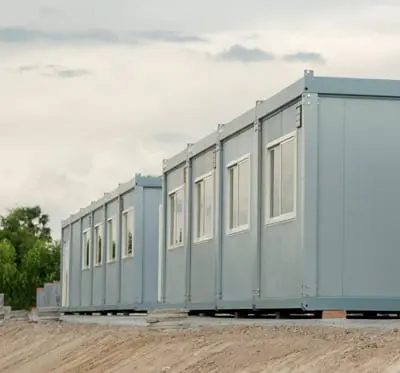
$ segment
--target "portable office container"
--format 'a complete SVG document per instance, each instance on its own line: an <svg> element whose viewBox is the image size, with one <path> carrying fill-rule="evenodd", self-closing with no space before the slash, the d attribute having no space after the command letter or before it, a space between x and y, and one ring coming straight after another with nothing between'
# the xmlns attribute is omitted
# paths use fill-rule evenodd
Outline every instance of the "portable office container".
<svg viewBox="0 0 400 373"><path fill-rule="evenodd" d="M267 100L257 102L252 109L228 123L219 125L216 131L167 160L163 160L163 218L165 222L160 248L159 285L159 301L166 305L186 306L193 310L288 309L317 310L341 309L350 310L400 310L400 216L399 140L400 136L400 81L319 77L308 69L302 78Z"/></svg>
<svg viewBox="0 0 400 373"><path fill-rule="evenodd" d="M117 189L99 199L62 222L62 236L63 248L61 269L62 297L62 312L128 311L143 310L152 307L157 300L158 223L159 219L159 206L161 202L161 178L136 174L134 178L128 182L120 185Z"/></svg>

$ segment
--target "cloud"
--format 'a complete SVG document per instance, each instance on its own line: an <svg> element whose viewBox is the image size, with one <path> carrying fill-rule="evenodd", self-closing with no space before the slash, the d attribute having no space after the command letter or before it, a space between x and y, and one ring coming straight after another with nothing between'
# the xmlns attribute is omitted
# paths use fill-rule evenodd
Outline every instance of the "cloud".
<svg viewBox="0 0 400 373"><path fill-rule="evenodd" d="M300 52L292 54L288 54L283 57L283 61L284 60L288 62L309 62L324 63L325 61L324 57L320 53L310 52Z"/></svg>
<svg viewBox="0 0 400 373"><path fill-rule="evenodd" d="M85 69L81 69L67 68L62 66L56 65L47 65L43 66L39 65L23 65L18 68L18 72L22 74L24 73L35 72L43 76L52 77L57 77L67 79L81 77L93 74L90 71Z"/></svg>
<svg viewBox="0 0 400 373"><path fill-rule="evenodd" d="M132 34L136 40L153 41L179 43L207 42L207 40L201 37L194 35L182 33L177 31L165 30L152 30L148 31L136 31L132 32Z"/></svg>
<svg viewBox="0 0 400 373"><path fill-rule="evenodd" d="M126 38L122 40L116 33L106 30L96 29L84 31L44 31L19 27L4 27L0 29L0 43L14 44L19 43L30 43L41 42L77 44L82 43L111 43L113 44L122 42L127 43L134 43L134 41Z"/></svg>
<svg viewBox="0 0 400 373"><path fill-rule="evenodd" d="M152 139L157 142L162 143L167 143L180 144L184 143L188 139L187 138L183 133L173 132L158 132L152 136Z"/></svg>
<svg viewBox="0 0 400 373"><path fill-rule="evenodd" d="M51 7L42 7L39 9L39 13L44 16L49 17L57 16L63 13L62 12L60 9L59 9Z"/></svg>
<svg viewBox="0 0 400 373"><path fill-rule="evenodd" d="M158 30L136 31L117 32L101 29L97 29L82 31L48 31L18 27L5 27L0 29L0 43L12 44L33 43L43 42L54 44L79 44L83 43L88 44L100 43L105 44L136 44L139 42L154 42L177 43L191 43L208 42L205 38L191 34L170 30Z"/></svg>
<svg viewBox="0 0 400 373"><path fill-rule="evenodd" d="M226 123L253 106L256 99L265 99L302 76L303 69L298 63L282 63L288 53L318 51L327 63L318 65L315 75L396 78L398 74L399 54L395 47L398 37L394 32L399 30L395 8L383 9L377 14L373 0L323 2L315 0L296 2L285 0L279 2L252 0L244 8L242 0L190 2L180 0L139 2L122 0L102 1L55 0L50 4L60 10L59 15L45 16L38 8L44 1L0 0L0 82L7 95L3 95L0 110L3 126L0 141L4 162L0 162L0 174L5 175L0 186L0 212L16 204L40 204L45 212L51 214L51 225L57 235L60 231L60 220L111 190L137 173L161 173L161 159L170 157L183 150L186 142L194 142L215 130L217 123ZM260 61L247 67L240 63L214 63L224 57L226 61ZM163 48L160 43L174 44L179 48ZM311 23L304 22L304 17L315 20ZM392 34L381 35L384 28ZM83 78L64 79L76 75Z"/></svg>
<svg viewBox="0 0 400 373"><path fill-rule="evenodd" d="M265 51L261 49L257 48L247 48L241 45L236 44L232 46L227 50L218 54L216 57L219 59L230 61L251 62L271 61L275 59L275 55L273 53Z"/></svg>

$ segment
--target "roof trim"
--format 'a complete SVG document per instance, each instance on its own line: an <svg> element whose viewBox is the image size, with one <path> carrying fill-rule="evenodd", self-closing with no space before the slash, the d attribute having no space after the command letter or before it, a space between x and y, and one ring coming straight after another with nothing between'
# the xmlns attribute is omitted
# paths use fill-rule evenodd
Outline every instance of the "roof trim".
<svg viewBox="0 0 400 373"><path fill-rule="evenodd" d="M104 193L104 196L97 200L93 201L88 205L77 212L71 215L67 218L61 221L62 229L72 224L77 221L83 217L109 203L116 199L121 195L123 195L129 192L137 187L150 188L161 188L162 182L162 177L160 176L143 175L137 172L133 178L126 182L119 184L117 188L112 191L108 193Z"/></svg>
<svg viewBox="0 0 400 373"><path fill-rule="evenodd" d="M167 173L183 163L210 148L219 141L222 141L254 123L255 119L262 119L268 116L284 107L289 103L301 99L303 94L313 93L321 95L346 96L400 98L400 80L376 79L349 78L335 77L316 77L313 70L305 70L303 77L288 86L266 100L256 101L255 106L251 109L227 123L218 125L216 130L194 144L190 144L187 148L168 159L163 159L163 173Z"/></svg>

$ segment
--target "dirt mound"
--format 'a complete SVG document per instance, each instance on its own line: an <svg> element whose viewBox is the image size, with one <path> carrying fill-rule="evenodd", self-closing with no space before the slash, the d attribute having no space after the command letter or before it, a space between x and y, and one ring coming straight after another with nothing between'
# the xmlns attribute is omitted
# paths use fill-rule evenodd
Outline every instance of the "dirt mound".
<svg viewBox="0 0 400 373"><path fill-rule="evenodd" d="M261 372L325 372L386 372L394 373L400 371L400 333L396 330L371 330L345 329L326 327L278 327L240 326L211 328L199 331L150 331L144 328L121 326L105 326L49 323L45 324L9 323L0 327L0 371L9 373L86 372L146 373L215 372L221 373L242 372L250 373Z"/></svg>

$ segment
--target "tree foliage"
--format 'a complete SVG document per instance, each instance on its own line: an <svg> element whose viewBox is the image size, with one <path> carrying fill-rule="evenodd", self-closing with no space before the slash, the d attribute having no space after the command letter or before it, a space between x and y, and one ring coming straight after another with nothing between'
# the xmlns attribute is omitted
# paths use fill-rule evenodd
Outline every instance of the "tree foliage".
<svg viewBox="0 0 400 373"><path fill-rule="evenodd" d="M30 308L36 304L36 287L42 287L44 283L59 280L60 272L60 244L51 238L51 231L48 226L49 216L43 213L39 206L19 207L12 210L6 215L0 217L0 293L4 293L7 304L15 308Z"/></svg>

